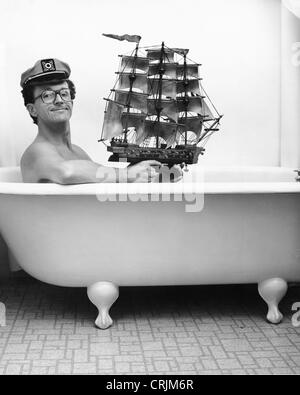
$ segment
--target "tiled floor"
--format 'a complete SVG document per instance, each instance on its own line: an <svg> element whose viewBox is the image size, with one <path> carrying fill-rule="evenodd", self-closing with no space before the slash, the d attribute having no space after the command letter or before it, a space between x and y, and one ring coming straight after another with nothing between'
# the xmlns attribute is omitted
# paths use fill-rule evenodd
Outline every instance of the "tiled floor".
<svg viewBox="0 0 300 395"><path fill-rule="evenodd" d="M300 328L293 327L291 320L293 303L300 302L300 286L291 287L280 307L285 316L284 321L278 326L268 324L265 320L266 306L257 293L256 286L221 286L120 288L120 297L111 310L114 326L105 331L96 329L93 324L96 317L96 310L87 299L85 289L63 288L47 285L30 278L16 278L0 287L0 301L7 305L7 326L0 328L0 374L198 374L300 374Z"/></svg>

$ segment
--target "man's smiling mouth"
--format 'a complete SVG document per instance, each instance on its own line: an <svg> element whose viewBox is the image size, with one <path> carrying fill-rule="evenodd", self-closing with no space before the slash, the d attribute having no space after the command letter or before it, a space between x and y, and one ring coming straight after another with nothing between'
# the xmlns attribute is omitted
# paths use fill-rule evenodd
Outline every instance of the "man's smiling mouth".
<svg viewBox="0 0 300 395"><path fill-rule="evenodd" d="M59 111L66 111L69 109L64 107L62 108L55 108L50 110L54 112Z"/></svg>

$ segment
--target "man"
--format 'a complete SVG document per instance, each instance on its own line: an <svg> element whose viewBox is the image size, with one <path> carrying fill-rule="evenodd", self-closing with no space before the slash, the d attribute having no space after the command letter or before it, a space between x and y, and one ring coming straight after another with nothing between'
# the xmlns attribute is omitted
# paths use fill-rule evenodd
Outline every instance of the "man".
<svg viewBox="0 0 300 395"><path fill-rule="evenodd" d="M60 184L72 184L106 182L150 182L158 180L158 174L161 164L155 160L144 161L124 169L119 169L103 166L93 161L83 149L71 143L70 120L73 108L73 101L76 93L74 84L69 79L71 71L67 64L57 59L45 59L36 62L34 66L23 73L21 77L21 84L24 103L33 121L38 127L38 133L32 144L25 151L21 159L21 169L24 182L52 182ZM182 178L182 171L176 170L175 182Z"/></svg>

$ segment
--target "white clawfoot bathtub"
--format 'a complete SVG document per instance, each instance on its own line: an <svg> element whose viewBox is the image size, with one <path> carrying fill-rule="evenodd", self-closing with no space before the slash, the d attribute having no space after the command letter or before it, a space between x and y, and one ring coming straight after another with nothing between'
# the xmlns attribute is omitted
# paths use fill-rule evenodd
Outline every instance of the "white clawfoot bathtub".
<svg viewBox="0 0 300 395"><path fill-rule="evenodd" d="M0 168L0 231L14 256L25 271L41 281L61 286L88 287L88 297L100 309L96 324L99 328L108 328L112 323L108 310L118 296L118 286L186 285L215 284L259 283L259 292L268 305L268 320L276 324L283 318L277 306L287 289L287 282L300 282L300 183L295 182L293 169L275 168L204 168L191 166L183 181L175 184L93 184L66 186L51 184L22 184L19 168Z"/></svg>

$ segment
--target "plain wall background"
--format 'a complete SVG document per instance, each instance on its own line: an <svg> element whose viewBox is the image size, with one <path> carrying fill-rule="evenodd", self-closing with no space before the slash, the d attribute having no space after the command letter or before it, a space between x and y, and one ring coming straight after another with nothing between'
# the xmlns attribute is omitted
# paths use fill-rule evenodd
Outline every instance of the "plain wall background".
<svg viewBox="0 0 300 395"><path fill-rule="evenodd" d="M17 165L23 152L36 135L37 128L32 122L23 104L19 83L21 73L39 59L56 57L69 63L72 70L71 78L76 84L77 94L71 123L73 142L82 146L96 160L100 162L107 159L106 147L96 141L100 136L103 117L104 103L102 97L107 96L114 83L119 59L116 55L134 50L134 44L105 38L100 33L137 34L142 36L141 46L158 44L163 40L170 46L190 48L189 57L203 64L202 69L203 85L220 112L224 115L220 133L213 136L207 146L207 151L201 162L208 165L266 165L275 166L280 164L280 0L179 0L44 0L1 0L0 47L0 101L0 165Z"/></svg>
<svg viewBox="0 0 300 395"><path fill-rule="evenodd" d="M282 33L281 40L281 129L281 166L300 168L300 113L299 109L300 99L300 0L284 0L282 5L281 22L281 29Z"/></svg>

